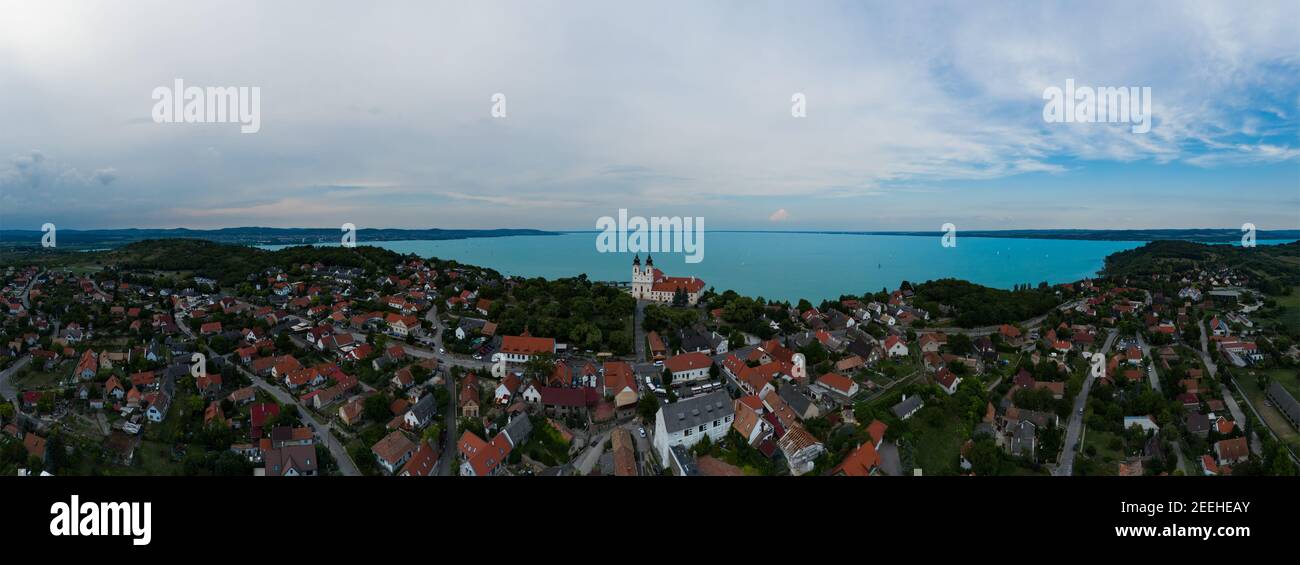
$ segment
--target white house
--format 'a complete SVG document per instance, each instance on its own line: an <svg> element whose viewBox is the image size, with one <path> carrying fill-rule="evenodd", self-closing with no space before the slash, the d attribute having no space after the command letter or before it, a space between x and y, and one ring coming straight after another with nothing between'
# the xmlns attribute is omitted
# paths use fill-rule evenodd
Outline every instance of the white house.
<svg viewBox="0 0 1300 565"><path fill-rule="evenodd" d="M672 357L665 361L665 365L672 374L673 383L703 380L708 378L712 360L708 355L698 352L691 352Z"/></svg>
<svg viewBox="0 0 1300 565"><path fill-rule="evenodd" d="M817 458L825 452L824 446L801 425L796 424L782 436L778 443L787 461L791 474L797 476L812 471L815 467Z"/></svg>
<svg viewBox="0 0 1300 565"><path fill-rule="evenodd" d="M689 448L708 436L713 442L721 441L731 428L735 413L732 400L725 391L719 391L663 405L657 413L653 443L662 465L666 468L670 465L671 459L669 452L672 447L680 445Z"/></svg>
<svg viewBox="0 0 1300 565"><path fill-rule="evenodd" d="M885 350L890 357L908 356L908 347L905 340L898 336L889 336L885 342Z"/></svg>
<svg viewBox="0 0 1300 565"><path fill-rule="evenodd" d="M500 352L493 356L494 360L504 360L510 363L526 363L536 355L550 353L555 354L555 340L551 338L533 337L526 333L522 336L503 336Z"/></svg>
<svg viewBox="0 0 1300 565"><path fill-rule="evenodd" d="M154 396L145 414L149 420L156 423L161 422L165 417L170 404L170 398L165 392L157 392Z"/></svg>

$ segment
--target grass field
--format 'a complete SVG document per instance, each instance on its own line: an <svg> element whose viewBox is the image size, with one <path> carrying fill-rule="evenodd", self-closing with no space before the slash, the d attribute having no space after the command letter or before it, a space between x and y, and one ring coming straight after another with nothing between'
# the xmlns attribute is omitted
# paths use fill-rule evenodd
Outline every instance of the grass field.
<svg viewBox="0 0 1300 565"><path fill-rule="evenodd" d="M1255 409L1268 427L1274 431L1280 439L1294 450L1300 450L1300 433L1288 423L1275 407L1265 404L1267 400L1262 389L1258 385L1258 380L1253 376L1247 375L1235 380L1247 396L1250 403ZM1293 373L1291 383L1295 384Z"/></svg>
<svg viewBox="0 0 1300 565"><path fill-rule="evenodd" d="M1273 381L1277 381L1294 396L1300 399L1300 375L1297 371L1286 369L1272 369L1264 371Z"/></svg>
<svg viewBox="0 0 1300 565"><path fill-rule="evenodd" d="M30 373L18 375L13 379L14 383L19 389L26 390L42 390L58 386L64 378L69 377L71 372L64 364L61 364L53 370L48 372L39 370L31 370ZM36 364L28 364L28 369Z"/></svg>
<svg viewBox="0 0 1300 565"><path fill-rule="evenodd" d="M1117 449L1112 446L1117 439L1122 442L1122 438L1112 433L1097 430L1092 428L1088 428L1080 446L1080 450L1085 450L1090 446L1096 450L1096 454L1092 459L1113 470L1117 470L1117 465L1125 459L1122 449Z"/></svg>
<svg viewBox="0 0 1300 565"><path fill-rule="evenodd" d="M1289 294L1273 297L1277 300L1278 307L1282 310L1281 315L1277 322L1284 327L1295 328L1300 326L1300 287L1292 289Z"/></svg>
<svg viewBox="0 0 1300 565"><path fill-rule="evenodd" d="M915 445L915 466L922 468L925 475L951 475L957 473L961 445L967 438L962 436L960 419L940 415L927 414L927 411L939 411L938 407L925 407L908 421L912 423Z"/></svg>

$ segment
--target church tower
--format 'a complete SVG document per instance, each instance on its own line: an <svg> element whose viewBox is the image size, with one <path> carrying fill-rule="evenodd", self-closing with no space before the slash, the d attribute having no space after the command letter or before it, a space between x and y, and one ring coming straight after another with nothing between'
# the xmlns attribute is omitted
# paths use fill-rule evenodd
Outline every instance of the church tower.
<svg viewBox="0 0 1300 565"><path fill-rule="evenodd" d="M652 261L648 256L646 268L642 269L639 254L634 257L632 269L632 297L639 299L649 299L653 273Z"/></svg>

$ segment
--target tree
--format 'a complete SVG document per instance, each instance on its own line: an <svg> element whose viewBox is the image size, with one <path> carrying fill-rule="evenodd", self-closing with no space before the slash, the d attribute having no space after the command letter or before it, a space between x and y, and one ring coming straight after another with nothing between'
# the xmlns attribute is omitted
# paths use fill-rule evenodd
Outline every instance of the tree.
<svg viewBox="0 0 1300 565"><path fill-rule="evenodd" d="M970 459L972 470L976 475L985 476L993 476L1001 473L1003 461L1003 453L988 436L981 436L975 440L970 452Z"/></svg>
<svg viewBox="0 0 1300 565"><path fill-rule="evenodd" d="M654 419L659 409L659 403L652 393L647 393L642 395L638 402L637 412L640 417L643 424L648 424Z"/></svg>
<svg viewBox="0 0 1300 565"><path fill-rule="evenodd" d="M366 398L363 404L363 413L365 418L373 422L385 422L391 417L390 402L387 395L383 393L379 393Z"/></svg>
<svg viewBox="0 0 1300 565"><path fill-rule="evenodd" d="M547 379L551 375L555 368L555 363L554 356L549 353L542 353L533 356L525 363L524 368L526 375L543 380Z"/></svg>

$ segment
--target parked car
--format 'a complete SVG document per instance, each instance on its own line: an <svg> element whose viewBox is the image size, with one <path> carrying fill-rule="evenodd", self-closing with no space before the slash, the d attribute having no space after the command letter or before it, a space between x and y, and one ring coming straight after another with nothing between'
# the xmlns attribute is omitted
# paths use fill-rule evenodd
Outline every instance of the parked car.
<svg viewBox="0 0 1300 565"><path fill-rule="evenodd" d="M645 430L644 427L640 427L638 431L641 438L645 438L647 435Z"/></svg>

